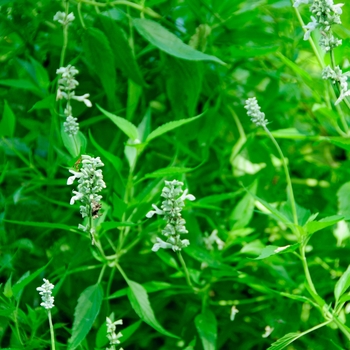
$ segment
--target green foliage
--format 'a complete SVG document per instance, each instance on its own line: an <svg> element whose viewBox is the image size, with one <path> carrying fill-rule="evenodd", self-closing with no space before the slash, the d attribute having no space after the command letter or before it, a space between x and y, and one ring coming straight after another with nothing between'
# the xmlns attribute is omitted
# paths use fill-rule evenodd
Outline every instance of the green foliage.
<svg viewBox="0 0 350 350"><path fill-rule="evenodd" d="M111 346L106 335L106 317L124 320L117 328L122 334L120 347L126 349L195 350L243 349L248 350L347 349L349 336L350 238L350 136L350 103L346 100L335 106L340 91L338 85L322 79L322 67L335 64L348 74L350 8L344 3L341 23L331 29L344 43L328 54L317 43L323 35L317 28L311 35L311 42L303 40L304 32L290 1L269 0L101 1L0 1L1 65L0 98L0 349L53 349L47 311L41 307L37 289L44 277L54 284L55 307L51 311L56 349L104 349ZM182 213L188 234L182 235L191 242L179 255L169 249L151 250L165 225L165 221L145 216L165 199L160 196L165 181L179 180L197 200L187 201ZM80 216L78 203L69 204L77 185L67 185L67 178L82 168L82 154L101 158L105 187L101 192L101 207L85 219ZM65 133L65 101L60 100L58 68L71 64L77 68L75 95L70 101L73 116L79 122L79 132L72 137ZM269 122L267 131L252 124L244 108L245 100L255 95ZM58 11L74 14L75 19L67 28L52 19ZM302 4L297 9L306 24L310 20L309 6ZM93 235L78 228L79 224L94 226ZM91 104L78 102L86 93Z"/></svg>

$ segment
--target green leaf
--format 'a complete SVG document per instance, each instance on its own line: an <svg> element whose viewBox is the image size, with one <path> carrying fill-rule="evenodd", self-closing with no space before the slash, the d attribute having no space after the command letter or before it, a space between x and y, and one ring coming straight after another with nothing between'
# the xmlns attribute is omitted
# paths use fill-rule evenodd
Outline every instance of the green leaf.
<svg viewBox="0 0 350 350"><path fill-rule="evenodd" d="M289 333L285 335L270 346L267 350L279 350L283 349L290 344L303 335L303 333L292 332L294 333Z"/></svg>
<svg viewBox="0 0 350 350"><path fill-rule="evenodd" d="M233 224L232 228L235 229L239 228L243 228L247 226L251 220L253 216L255 205L255 199L250 193L246 193L243 197L235 206L230 216L230 220ZM257 184L256 180L250 188L251 193L256 194Z"/></svg>
<svg viewBox="0 0 350 350"><path fill-rule="evenodd" d="M347 269L340 278L336 284L334 289L334 293L336 301L338 301L341 296L345 293L350 286L350 264Z"/></svg>
<svg viewBox="0 0 350 350"><path fill-rule="evenodd" d="M344 219L344 217L343 216L335 215L333 216L327 217L322 219L318 221L314 221L308 222L307 223L305 226L306 229L309 234L312 234L320 230L329 226L331 226Z"/></svg>
<svg viewBox="0 0 350 350"><path fill-rule="evenodd" d="M51 259L46 265L41 268L40 268L33 273L28 275L28 276L23 279L19 281L14 285L12 287L12 291L15 296L17 296L24 288L27 285L31 282L45 270L51 262Z"/></svg>
<svg viewBox="0 0 350 350"><path fill-rule="evenodd" d="M0 85L31 91L31 92L40 97L44 97L41 91L37 88L35 84L33 84L30 80L18 79L2 79L4 80L0 80Z"/></svg>
<svg viewBox="0 0 350 350"><path fill-rule="evenodd" d="M61 130L61 135L63 143L66 148L72 157L75 158L79 157L82 152L81 153L82 145L82 140L86 138L85 137L80 130L77 135L71 136L67 134L64 130L64 127L62 123ZM85 140L85 143L86 145L86 141Z"/></svg>
<svg viewBox="0 0 350 350"><path fill-rule="evenodd" d="M109 103L113 105L115 101L116 85L116 74L114 57L107 38L103 32L95 28L87 28L83 37L83 46L87 59L91 65L95 73L99 78L107 96Z"/></svg>
<svg viewBox="0 0 350 350"><path fill-rule="evenodd" d="M196 316L195 321L196 328L198 332L203 345L204 350L216 350L217 332L217 322L214 314L208 309Z"/></svg>
<svg viewBox="0 0 350 350"><path fill-rule="evenodd" d="M149 301L147 292L143 286L131 280L127 280L128 286L129 286L128 297L133 308L137 315L146 323L163 335L178 339L179 337L167 331L160 325L155 317L153 310Z"/></svg>
<svg viewBox="0 0 350 350"><path fill-rule="evenodd" d="M350 139L345 139L342 137L335 137L333 138L329 138L329 140L330 142L338 147L343 149L347 151L350 151Z"/></svg>
<svg viewBox="0 0 350 350"><path fill-rule="evenodd" d="M173 268L178 270L179 268L177 261L174 257L172 257L174 256L165 250L161 249L155 253L164 263Z"/></svg>
<svg viewBox="0 0 350 350"><path fill-rule="evenodd" d="M4 296L8 297L6 298L11 298L13 296L12 285L12 273L9 278L5 284L4 289L4 293L3 291Z"/></svg>
<svg viewBox="0 0 350 350"><path fill-rule="evenodd" d="M103 31L108 39L111 48L113 53L116 67L120 68L122 72L136 83L144 87L146 84L141 73L133 52L128 41L126 34L122 28L117 24L115 20L104 15L100 15L99 18Z"/></svg>
<svg viewBox="0 0 350 350"><path fill-rule="evenodd" d="M35 103L31 109L27 112L31 112L35 110L49 109L54 108L55 104L55 95L52 94Z"/></svg>
<svg viewBox="0 0 350 350"><path fill-rule="evenodd" d="M180 39L158 23L148 19L135 18L133 21L134 26L141 36L143 36L146 40L159 49L173 56L187 60L198 61L202 60L213 61L225 65L223 61L216 57L211 55L208 55L194 49L190 46L183 43Z"/></svg>
<svg viewBox="0 0 350 350"><path fill-rule="evenodd" d="M96 284L89 287L84 290L79 297L77 305L75 309L73 326L72 331L72 335L69 341L68 349L72 350L76 349L79 345L85 338L89 332L96 318L99 313L100 309L103 299L103 290L100 284Z"/></svg>
<svg viewBox="0 0 350 350"><path fill-rule="evenodd" d="M292 224L286 216L277 209L264 200L249 192L252 196L262 204L275 218L281 221L287 225L291 225Z"/></svg>
<svg viewBox="0 0 350 350"><path fill-rule="evenodd" d="M165 168L159 169L151 173L146 174L144 177L145 178L152 178L167 177L181 174L189 172L194 170L195 168L175 167L169 167Z"/></svg>
<svg viewBox="0 0 350 350"><path fill-rule="evenodd" d="M11 139L14 135L16 122L16 118L7 101L5 100L4 102L4 106L2 118L0 122L0 136L4 136L11 137Z"/></svg>
<svg viewBox="0 0 350 350"><path fill-rule="evenodd" d="M154 139L168 132L181 126L191 122L203 116L203 113L199 115L194 117L180 120L176 121L172 121L162 125L156 129L151 132L148 136L145 142L149 142Z"/></svg>
<svg viewBox="0 0 350 350"><path fill-rule="evenodd" d="M136 126L127 120L123 118L117 116L105 110L97 104L98 109L106 116L131 139L134 141L138 139L139 139L138 131Z"/></svg>
<svg viewBox="0 0 350 350"><path fill-rule="evenodd" d="M6 220L2 220L5 222L22 225L26 226L39 227L54 229L60 229L72 232L78 231L77 230L75 227L59 223L38 222L23 221L11 220Z"/></svg>
<svg viewBox="0 0 350 350"><path fill-rule="evenodd" d="M202 65L200 62L187 61L170 56L166 56L166 63L167 67L164 74L166 79L166 88L172 109L176 115L176 119L178 119L194 115L196 110L198 100L202 85L203 72Z"/></svg>
<svg viewBox="0 0 350 350"><path fill-rule="evenodd" d="M298 242L297 244L289 245L284 247L280 247L272 245L267 246L263 249L258 257L253 260L259 260L267 258L273 255L279 254L288 253L295 251L299 246L300 245Z"/></svg>
<svg viewBox="0 0 350 350"><path fill-rule="evenodd" d="M46 69L37 61L31 57L30 56L30 61L34 71L32 77L35 82L42 91L47 94L47 91L49 87L50 83L50 81L48 73Z"/></svg>
<svg viewBox="0 0 350 350"><path fill-rule="evenodd" d="M116 195L118 194L113 193L113 213L112 215L118 219L121 220L125 211L127 207L127 204L121 199Z"/></svg>
<svg viewBox="0 0 350 350"><path fill-rule="evenodd" d="M216 269L227 270L233 273L231 274L236 276L237 272L231 266L227 265L224 264L217 259L213 257L212 256L209 252L196 246L192 245L189 246L183 251L194 259L200 262L205 263L209 266Z"/></svg>
<svg viewBox="0 0 350 350"><path fill-rule="evenodd" d="M342 185L339 189L337 193L338 200L339 214L343 215L346 217L350 217L350 182L346 182L346 183Z"/></svg>

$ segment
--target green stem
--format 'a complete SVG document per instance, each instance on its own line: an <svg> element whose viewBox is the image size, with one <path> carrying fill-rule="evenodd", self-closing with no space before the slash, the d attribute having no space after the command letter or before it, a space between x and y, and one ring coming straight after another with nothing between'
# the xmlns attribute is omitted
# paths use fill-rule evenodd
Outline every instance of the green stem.
<svg viewBox="0 0 350 350"><path fill-rule="evenodd" d="M311 36L310 36L308 40L321 67L323 69L325 66L324 62ZM307 29L304 28L305 25L298 9L299 8L297 8L293 6L294 9L299 22L305 34L307 30ZM292 0L291 1L294 6L294 1Z"/></svg>
<svg viewBox="0 0 350 350"><path fill-rule="evenodd" d="M105 270L107 265L105 263L102 268L98 279L97 284L100 284L102 280Z"/></svg>
<svg viewBox="0 0 350 350"><path fill-rule="evenodd" d="M331 66L334 71L336 65L334 53L334 50L330 50ZM346 105L350 110L350 105L349 101L345 98L342 100ZM337 80L337 85L340 93L341 90L340 85L340 84L339 80L338 82ZM346 123L347 130L349 129L347 124Z"/></svg>
<svg viewBox="0 0 350 350"><path fill-rule="evenodd" d="M264 129L267 134L271 140L274 144L281 158L282 163L284 170L286 178L289 195L289 197L291 204L293 216L293 220L296 227L298 224L298 220L296 206L292 184L286 161L282 151L279 145L274 137L265 125Z"/></svg>
<svg viewBox="0 0 350 350"><path fill-rule="evenodd" d="M119 264L116 262L115 265L118 270L126 282L128 283L129 280L127 276Z"/></svg>
<svg viewBox="0 0 350 350"><path fill-rule="evenodd" d="M350 339L350 332L349 328L340 321L339 320L337 316L335 315L333 315L333 320L339 328L348 339L349 341Z"/></svg>
<svg viewBox="0 0 350 350"><path fill-rule="evenodd" d="M119 0L106 3L100 3L95 1L85 0L78 0L78 4L83 3L99 7L112 6L112 7L118 5L125 5L136 9L140 11L145 13L151 17L156 18L162 18L162 16L157 13L150 8L141 6L141 5L129 1Z"/></svg>
<svg viewBox="0 0 350 350"><path fill-rule="evenodd" d="M321 68L321 69L325 69L325 64L323 59L320 54L311 36L310 36L308 40L313 51L318 61ZM342 136L348 136L347 132L349 129L342 111L340 107L341 106L335 105L336 109L340 116L341 121L343 128L344 126L345 133L341 130L337 128L338 133ZM304 28L305 25L298 9L294 7L295 12L300 24L302 27L304 32L308 31ZM333 89L331 89L331 92L333 99L337 100L335 93ZM292 4L294 4L294 0L291 0ZM349 103L349 107L350 109L350 105ZM346 103L348 104L347 100Z"/></svg>
<svg viewBox="0 0 350 350"><path fill-rule="evenodd" d="M305 250L306 242L302 242L300 246L300 256L302 263L305 276L306 276L306 280L311 291L316 295L318 295L318 294L313 283L310 272L308 267L307 260L305 254Z"/></svg>
<svg viewBox="0 0 350 350"><path fill-rule="evenodd" d="M79 0L77 7L79 19L84 30L85 28L86 30L86 26L82 16L81 10L81 6L82 2L80 1Z"/></svg>
<svg viewBox="0 0 350 350"><path fill-rule="evenodd" d="M63 44L61 52L60 61L60 67L63 67L64 65L66 51L68 44L68 25L64 25L63 28ZM69 9L69 3L70 2L66 1L66 6L65 11L66 15L68 15Z"/></svg>
<svg viewBox="0 0 350 350"><path fill-rule="evenodd" d="M194 290L195 289L191 281L188 269L187 268L186 264L182 256L181 251L177 251L177 254L184 271L186 280L188 285Z"/></svg>
<svg viewBox="0 0 350 350"><path fill-rule="evenodd" d="M55 341L54 330L52 320L51 314L51 310L48 310L48 316L50 328L51 340L51 342L52 350L55 350Z"/></svg>
<svg viewBox="0 0 350 350"><path fill-rule="evenodd" d="M18 301L16 306L16 310L14 314L14 318L18 339L21 345L23 346L23 342L20 334L19 325L17 316L18 316L19 300Z"/></svg>

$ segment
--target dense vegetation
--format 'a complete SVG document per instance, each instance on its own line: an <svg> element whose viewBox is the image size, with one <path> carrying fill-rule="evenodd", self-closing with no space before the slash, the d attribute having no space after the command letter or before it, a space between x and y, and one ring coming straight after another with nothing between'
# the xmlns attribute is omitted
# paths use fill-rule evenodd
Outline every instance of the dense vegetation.
<svg viewBox="0 0 350 350"><path fill-rule="evenodd" d="M349 230L350 210L350 100L347 87L347 72L350 66L350 2L341 7L330 0L170 0L100 1L0 0L0 119L0 274L0 349L121 349L254 349L348 349L350 342L349 306L350 268ZM51 289L55 300L52 308Z"/></svg>

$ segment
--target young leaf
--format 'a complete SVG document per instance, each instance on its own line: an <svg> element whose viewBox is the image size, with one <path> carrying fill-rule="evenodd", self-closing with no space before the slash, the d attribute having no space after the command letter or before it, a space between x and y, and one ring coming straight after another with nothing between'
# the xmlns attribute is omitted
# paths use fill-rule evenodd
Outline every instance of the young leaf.
<svg viewBox="0 0 350 350"><path fill-rule="evenodd" d="M4 106L2 118L0 122L0 136L5 136L10 137L12 138L14 136L16 120L15 116L9 105L7 101L5 99L4 104Z"/></svg>
<svg viewBox="0 0 350 350"><path fill-rule="evenodd" d="M71 136L67 134L64 130L63 124L61 127L61 135L63 143L66 148L70 154L73 158L77 158L81 153L81 138L78 134L83 134L79 131L77 135Z"/></svg>
<svg viewBox="0 0 350 350"><path fill-rule="evenodd" d="M338 281L335 286L334 293L336 301L338 301L341 296L345 293L350 286L350 267L349 265L346 271L345 271Z"/></svg>
<svg viewBox="0 0 350 350"><path fill-rule="evenodd" d="M165 330L159 323L155 317L154 313L149 301L147 292L143 286L131 280L126 280L129 286L128 297L133 308L137 315L146 323L162 334L166 336L172 337L178 339L179 337Z"/></svg>
<svg viewBox="0 0 350 350"><path fill-rule="evenodd" d="M142 36L153 45L172 56L188 60L197 61L203 60L212 61L225 65L223 61L216 57L211 55L208 55L194 49L190 46L184 43L176 36L158 23L148 19L135 18L133 21L134 26L141 36Z"/></svg>
<svg viewBox="0 0 350 350"><path fill-rule="evenodd" d="M292 332L294 333L289 333L285 335L270 346L267 350L281 350L283 349L290 344L303 335L303 333Z"/></svg>
<svg viewBox="0 0 350 350"><path fill-rule="evenodd" d="M306 229L309 234L312 234L320 230L329 226L331 226L344 219L344 217L343 216L335 215L333 216L327 217L322 219L318 221L314 221L308 222L305 226Z"/></svg>
<svg viewBox="0 0 350 350"><path fill-rule="evenodd" d="M207 308L205 311L195 317L195 324L203 345L204 350L216 350L217 330L217 322L214 314Z"/></svg>
<svg viewBox="0 0 350 350"><path fill-rule="evenodd" d="M105 110L97 104L98 109L106 116L119 128L131 139L134 141L138 139L139 139L138 131L135 125L123 118L117 116Z"/></svg>
<svg viewBox="0 0 350 350"><path fill-rule="evenodd" d="M83 37L83 45L84 49L87 59L91 65L95 73L99 78L107 96L110 104L114 104L115 100L116 84L116 73L115 66L114 57L109 44L108 40L103 32L95 28L87 28Z"/></svg>
<svg viewBox="0 0 350 350"><path fill-rule="evenodd" d="M161 135L179 127L183 125L191 122L203 116L203 113L199 115L191 118L179 120L177 121L172 121L162 125L156 129L151 132L148 136L145 142L149 142L155 138L161 136Z"/></svg>
<svg viewBox="0 0 350 350"><path fill-rule="evenodd" d="M76 349L79 345L85 338L90 330L96 318L99 313L103 298L103 290L100 284L96 284L89 287L84 290L79 297L77 305L75 309L73 327L72 331L72 335L69 341L68 350L72 350Z"/></svg>
<svg viewBox="0 0 350 350"><path fill-rule="evenodd" d="M296 250L299 246L300 245L298 242L297 244L289 245L284 247L280 247L272 245L269 245L267 246L263 249L258 257L253 260L259 260L267 258L273 255L279 254L292 252Z"/></svg>

